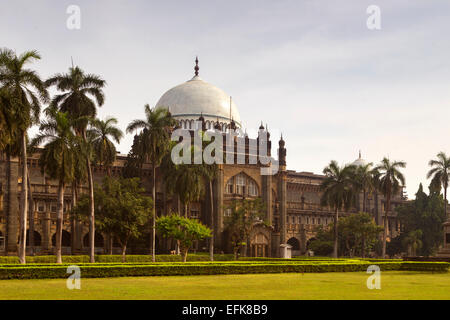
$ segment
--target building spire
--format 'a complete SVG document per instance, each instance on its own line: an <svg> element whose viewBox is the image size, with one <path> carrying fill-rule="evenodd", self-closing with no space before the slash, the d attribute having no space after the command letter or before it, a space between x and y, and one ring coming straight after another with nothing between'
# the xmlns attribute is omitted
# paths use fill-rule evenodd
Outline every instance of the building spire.
<svg viewBox="0 0 450 320"><path fill-rule="evenodd" d="M359 159L361 159L361 150L359 150Z"/></svg>
<svg viewBox="0 0 450 320"><path fill-rule="evenodd" d="M198 61L199 63L198 58L198 56L196 56L195 62L196 64L194 69L195 71L195 76L198 76L199 74L199 70Z"/></svg>

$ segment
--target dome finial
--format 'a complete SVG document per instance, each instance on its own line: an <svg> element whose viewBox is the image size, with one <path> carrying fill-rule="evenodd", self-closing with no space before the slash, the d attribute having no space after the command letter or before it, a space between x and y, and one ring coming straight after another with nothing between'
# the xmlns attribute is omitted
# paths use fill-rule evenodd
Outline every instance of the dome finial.
<svg viewBox="0 0 450 320"><path fill-rule="evenodd" d="M196 56L195 64L196 63L194 70L195 70L195 76L198 76L199 74L199 70L198 61L199 63L198 58L198 56Z"/></svg>
<svg viewBox="0 0 450 320"><path fill-rule="evenodd" d="M361 150L359 150L359 159L361 159Z"/></svg>

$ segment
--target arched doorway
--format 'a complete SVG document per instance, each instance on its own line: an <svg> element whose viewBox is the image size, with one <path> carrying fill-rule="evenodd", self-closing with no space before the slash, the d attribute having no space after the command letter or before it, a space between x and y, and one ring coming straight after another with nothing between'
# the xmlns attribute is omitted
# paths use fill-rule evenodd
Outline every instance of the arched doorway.
<svg viewBox="0 0 450 320"><path fill-rule="evenodd" d="M40 233L35 230L34 230L33 234L34 238L34 246L41 246L41 237ZM28 229L27 231L26 246L29 246L30 238L30 230Z"/></svg>
<svg viewBox="0 0 450 320"><path fill-rule="evenodd" d="M291 249L292 251L292 255L300 255L300 243L298 239L294 237L291 237L287 242L292 248Z"/></svg>
<svg viewBox="0 0 450 320"><path fill-rule="evenodd" d="M254 257L267 257L269 253L268 246L269 242L266 236L261 232L255 234L251 241L251 255Z"/></svg>
<svg viewBox="0 0 450 320"><path fill-rule="evenodd" d="M104 241L103 237L100 233L96 232L95 233L94 242L94 246L97 247L104 247ZM87 248L90 246L89 243L89 231L83 238L83 246Z"/></svg>
<svg viewBox="0 0 450 320"><path fill-rule="evenodd" d="M2 232L0 230L0 251L4 251L5 249L5 240Z"/></svg>
<svg viewBox="0 0 450 320"><path fill-rule="evenodd" d="M64 247L70 247L71 245L71 236L69 232L65 230L62 230L62 241L61 246ZM52 237L52 246L55 247L56 245L56 232Z"/></svg>

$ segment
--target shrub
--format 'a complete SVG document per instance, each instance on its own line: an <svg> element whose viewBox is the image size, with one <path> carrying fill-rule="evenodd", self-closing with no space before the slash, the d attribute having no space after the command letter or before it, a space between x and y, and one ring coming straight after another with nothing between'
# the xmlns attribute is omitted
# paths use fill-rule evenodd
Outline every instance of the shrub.
<svg viewBox="0 0 450 320"><path fill-rule="evenodd" d="M28 264L34 263L45 264L56 263L56 256L50 255L52 256L27 256L26 260ZM66 255L62 257L62 263L89 263L89 256L85 255ZM95 261L102 263L107 263L112 262L119 263L123 260L121 255L96 255ZM152 255L126 255L126 261L131 263L146 262L152 262ZM181 257L178 255L156 255L156 262L176 262L181 261ZM19 264L19 260L17 256L0 256L0 264ZM209 261L209 254L192 254L188 256L187 261ZM215 254L213 258L217 261L229 261L234 259L233 254Z"/></svg>
<svg viewBox="0 0 450 320"><path fill-rule="evenodd" d="M273 263L244 261L232 262L205 262L177 263L129 264L84 264L80 265L82 278L105 277L150 276L193 275L234 274L277 273L340 272L347 272L366 271L368 266L372 264L368 262L313 262L309 263L305 262L298 263L292 262L288 263L284 262ZM66 273L67 265L10 265L8 266L0 266L0 279L32 279L55 278L66 278L70 275ZM389 270L425 271L440 272L447 272L450 264L445 262L408 262L396 261L394 262L378 262L377 264L382 271Z"/></svg>

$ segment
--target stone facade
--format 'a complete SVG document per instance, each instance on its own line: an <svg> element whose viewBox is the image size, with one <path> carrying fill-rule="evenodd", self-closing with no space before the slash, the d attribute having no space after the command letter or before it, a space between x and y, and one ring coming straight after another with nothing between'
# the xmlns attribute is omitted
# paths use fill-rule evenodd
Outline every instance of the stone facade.
<svg viewBox="0 0 450 320"><path fill-rule="evenodd" d="M266 166L260 163L248 164L248 158L253 152L249 146L250 139L246 139L246 164L221 164L216 178L213 183L213 191L216 252L230 252L231 249L224 230L224 217L228 214L226 207L232 200L261 198L266 208L265 219L269 224L256 223L251 233L247 254L254 256L278 256L280 245L286 243L292 246L292 255L305 254L307 242L315 237L315 228L320 225L327 226L333 222L334 212L328 208L320 206L320 184L324 176L307 172L298 172L286 169L286 148L283 140L279 140L277 158L279 169L275 175L261 175L261 169ZM30 213L33 218L28 221L28 229L34 229L34 247L28 246L28 251L38 254L52 254L56 228L56 214L57 182L49 179L42 173L38 164L39 152L30 156L28 160L31 190L33 201ZM21 181L19 160L15 158L8 160L3 154L0 160L0 210L0 253L12 255L17 253ZM80 253L88 253L88 225L83 222L72 220L66 212L64 216L63 254ZM156 211L158 216L182 209L177 197L169 198L165 193L161 174L157 171L157 188ZM207 225L211 224L209 196L201 201L190 205L189 216L200 220ZM392 210L388 215L389 219L388 237L395 237L401 230L401 225L394 212L394 208L406 200L401 192L392 198ZM384 199L381 195L367 196L368 210L378 224L383 224L382 218L384 214ZM96 252L101 253L109 252L110 242L108 236L97 234L96 239ZM111 170L112 176L121 174L127 157L119 154ZM148 165L144 165L142 181L149 195L151 194L151 172ZM173 249L174 244L158 237L157 246L157 253L167 253ZM65 192L65 212L72 207L72 191L69 185ZM106 172L100 168L94 167L94 182L100 183ZM340 212L341 216L357 212L361 208L362 194L358 205L348 212ZM198 250L207 249L207 242L196 245ZM11 182L9 187L6 177L7 170L11 170ZM87 186L83 186L79 191L87 193ZM269 157L271 144L269 139L268 143ZM113 252L118 252L119 248L113 248ZM204 195L209 195L208 189ZM149 245L144 251L148 252Z"/></svg>

